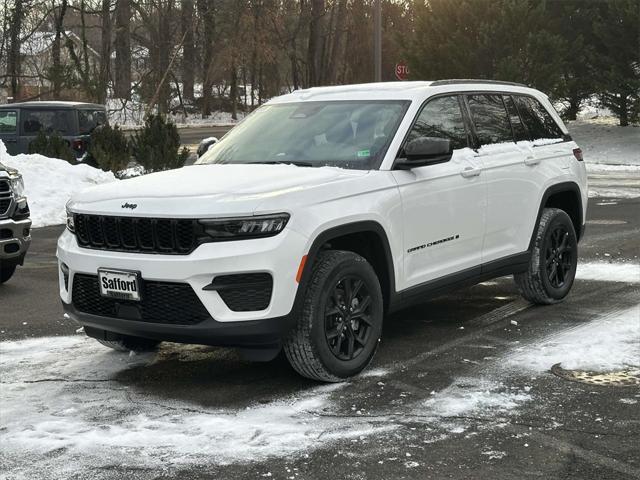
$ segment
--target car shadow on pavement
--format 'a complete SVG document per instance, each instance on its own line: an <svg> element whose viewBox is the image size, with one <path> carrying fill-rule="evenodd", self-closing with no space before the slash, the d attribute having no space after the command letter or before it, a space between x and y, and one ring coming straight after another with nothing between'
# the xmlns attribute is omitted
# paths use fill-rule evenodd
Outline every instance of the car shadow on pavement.
<svg viewBox="0 0 640 480"><path fill-rule="evenodd" d="M118 372L113 380L130 388L134 388L141 393L167 399L190 402L209 407L224 407L243 408L256 403L265 403L301 394L322 384L301 377L289 365L283 353L270 362L262 363L244 361L236 350L228 348L168 343L163 343L157 353L149 363ZM495 282L488 285L478 285L449 295L443 296L395 313L386 317L381 345L369 369L408 360L430 348L457 336L465 322L507 303L514 298L514 289L510 287L505 289L506 281L497 286Z"/></svg>

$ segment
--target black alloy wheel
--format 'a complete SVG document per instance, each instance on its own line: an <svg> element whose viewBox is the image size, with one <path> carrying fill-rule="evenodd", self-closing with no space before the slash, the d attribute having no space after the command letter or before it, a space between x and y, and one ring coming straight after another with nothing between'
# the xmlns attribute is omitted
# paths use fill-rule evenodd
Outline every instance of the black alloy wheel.
<svg viewBox="0 0 640 480"><path fill-rule="evenodd" d="M361 354L371 339L371 320L372 298L364 280L354 275L348 275L337 282L327 300L324 313L325 325L325 337L328 345L334 356L340 360L352 360Z"/></svg>

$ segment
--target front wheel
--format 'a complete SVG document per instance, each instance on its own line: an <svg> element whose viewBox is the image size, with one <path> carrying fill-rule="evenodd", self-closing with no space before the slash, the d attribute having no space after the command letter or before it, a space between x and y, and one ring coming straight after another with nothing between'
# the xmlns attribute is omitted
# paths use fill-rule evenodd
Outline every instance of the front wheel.
<svg viewBox="0 0 640 480"><path fill-rule="evenodd" d="M376 350L382 332L383 310L382 291L373 267L362 257L351 251L321 251L314 264L311 278L305 293L302 311L295 327L284 342L284 351L292 367L303 376L320 381L337 382L358 374L369 364Z"/></svg>
<svg viewBox="0 0 640 480"><path fill-rule="evenodd" d="M569 293L575 277L578 257L577 240L573 224L567 213L562 210L554 208L544 208L537 229L529 266L527 272L514 275L515 280L523 297L532 303L548 305L559 302Z"/></svg>
<svg viewBox="0 0 640 480"><path fill-rule="evenodd" d="M16 265L13 265L9 266L0 266L0 284L1 284L9 280L13 275L16 269Z"/></svg>

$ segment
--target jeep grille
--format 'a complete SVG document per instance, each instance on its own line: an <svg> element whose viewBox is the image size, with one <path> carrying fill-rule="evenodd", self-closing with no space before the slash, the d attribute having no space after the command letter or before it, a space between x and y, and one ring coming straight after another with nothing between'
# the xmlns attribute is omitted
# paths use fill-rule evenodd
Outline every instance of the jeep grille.
<svg viewBox="0 0 640 480"><path fill-rule="evenodd" d="M196 219L172 219L121 217L80 214L74 214L74 221L77 239L80 246L93 249L147 253L185 255L190 253L200 244L202 237L202 230Z"/></svg>

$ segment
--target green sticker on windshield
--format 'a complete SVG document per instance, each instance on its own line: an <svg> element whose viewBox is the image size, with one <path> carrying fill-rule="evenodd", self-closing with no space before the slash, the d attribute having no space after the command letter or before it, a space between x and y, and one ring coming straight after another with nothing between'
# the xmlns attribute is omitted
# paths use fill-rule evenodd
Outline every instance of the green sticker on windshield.
<svg viewBox="0 0 640 480"><path fill-rule="evenodd" d="M370 155L370 150L366 149L368 150L361 150L357 152L357 157L369 157Z"/></svg>

